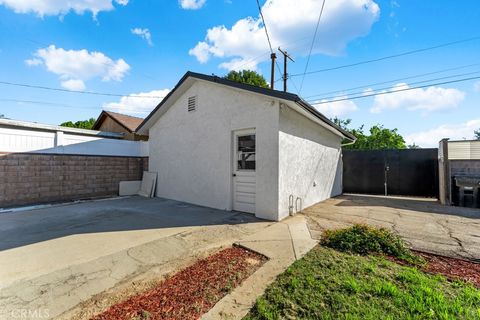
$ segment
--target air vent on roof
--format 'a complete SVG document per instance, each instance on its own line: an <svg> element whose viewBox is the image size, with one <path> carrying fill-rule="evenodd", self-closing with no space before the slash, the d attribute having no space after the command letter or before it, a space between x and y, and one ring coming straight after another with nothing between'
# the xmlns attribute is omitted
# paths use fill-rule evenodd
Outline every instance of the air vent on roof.
<svg viewBox="0 0 480 320"><path fill-rule="evenodd" d="M197 102L197 97L195 96L193 96L188 98L188 112L191 112L196 110Z"/></svg>

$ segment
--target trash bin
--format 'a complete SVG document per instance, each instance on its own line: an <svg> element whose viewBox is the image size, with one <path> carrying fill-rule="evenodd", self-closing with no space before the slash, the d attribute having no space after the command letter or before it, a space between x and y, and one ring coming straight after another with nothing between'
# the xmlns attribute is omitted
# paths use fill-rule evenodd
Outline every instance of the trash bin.
<svg viewBox="0 0 480 320"><path fill-rule="evenodd" d="M459 206L465 207L480 208L480 199L479 195L480 189L480 176L454 176L456 186L458 189L457 197Z"/></svg>

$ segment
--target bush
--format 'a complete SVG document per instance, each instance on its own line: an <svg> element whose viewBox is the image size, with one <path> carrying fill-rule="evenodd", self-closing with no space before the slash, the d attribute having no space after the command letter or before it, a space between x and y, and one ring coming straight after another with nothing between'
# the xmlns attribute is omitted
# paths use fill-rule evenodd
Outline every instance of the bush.
<svg viewBox="0 0 480 320"><path fill-rule="evenodd" d="M404 241L397 235L384 228L376 228L365 225L357 224L349 228L337 230L326 230L321 242L325 246L344 252L354 253L362 255L375 254L382 254L395 257L413 264L420 264L424 262L422 258L414 255L409 249Z"/></svg>

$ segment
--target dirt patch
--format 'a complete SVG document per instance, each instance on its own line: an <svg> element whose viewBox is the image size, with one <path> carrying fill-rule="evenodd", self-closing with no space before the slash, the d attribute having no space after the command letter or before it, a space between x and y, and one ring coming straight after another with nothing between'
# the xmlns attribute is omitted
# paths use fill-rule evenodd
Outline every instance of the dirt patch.
<svg viewBox="0 0 480 320"><path fill-rule="evenodd" d="M259 254L237 247L231 247L223 250L211 256L201 260L168 278L149 290L110 307L102 313L90 318L95 320L168 319L196 319L213 307L217 302L245 279L255 272L267 259Z"/></svg>
<svg viewBox="0 0 480 320"><path fill-rule="evenodd" d="M416 251L414 252L422 257L427 261L427 265L423 269L424 271L437 274L441 274L451 280L461 279L471 283L480 289L480 264L465 260L447 257L423 252Z"/></svg>

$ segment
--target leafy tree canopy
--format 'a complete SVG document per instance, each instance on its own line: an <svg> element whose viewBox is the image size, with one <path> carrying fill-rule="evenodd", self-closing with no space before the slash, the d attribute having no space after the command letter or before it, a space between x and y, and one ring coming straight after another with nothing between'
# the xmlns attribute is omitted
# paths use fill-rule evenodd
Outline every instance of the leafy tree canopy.
<svg viewBox="0 0 480 320"><path fill-rule="evenodd" d="M343 129L353 134L358 139L355 143L351 145L344 146L344 149L358 149L367 150L390 149L403 149L407 148L404 138L398 133L398 129L390 129L386 128L382 125L375 125L370 128L366 134L363 125L356 129L349 128L352 119L341 120L343 119L335 118L332 120ZM418 148L418 146L413 143L412 148Z"/></svg>
<svg viewBox="0 0 480 320"><path fill-rule="evenodd" d="M248 70L243 70L241 71L231 71L223 78L230 80L238 82L252 85L265 88L269 88L269 86L265 78L260 74L254 71Z"/></svg>
<svg viewBox="0 0 480 320"><path fill-rule="evenodd" d="M480 140L480 127L479 129L474 131L475 138L479 140Z"/></svg>
<svg viewBox="0 0 480 320"><path fill-rule="evenodd" d="M92 129L94 124L96 120L95 118L91 118L87 120L73 122L71 121L64 122L59 125L61 126L74 128L87 129Z"/></svg>

